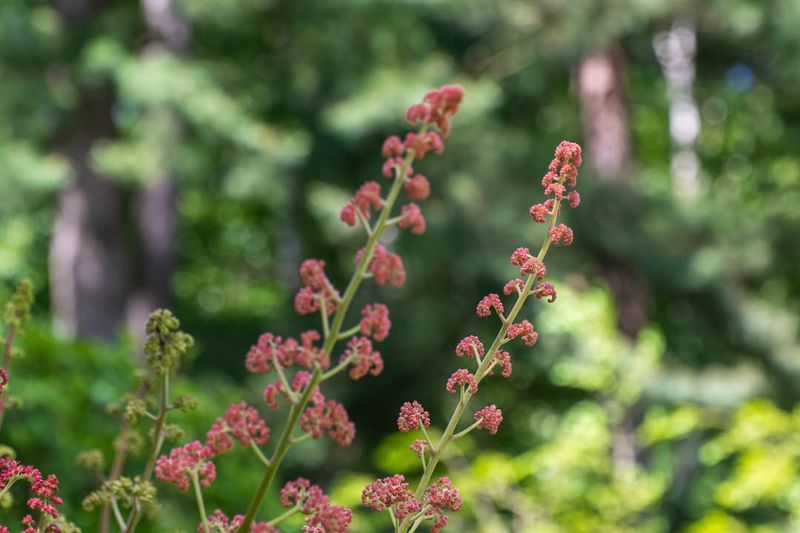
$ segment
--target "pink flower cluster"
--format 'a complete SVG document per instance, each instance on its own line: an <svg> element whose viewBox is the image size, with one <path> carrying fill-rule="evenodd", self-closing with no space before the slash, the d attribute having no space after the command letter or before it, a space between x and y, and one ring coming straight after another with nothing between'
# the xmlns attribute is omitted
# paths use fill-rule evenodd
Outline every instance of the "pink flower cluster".
<svg viewBox="0 0 800 533"><path fill-rule="evenodd" d="M548 282L547 282L536 285L532 291L534 296L538 299L547 298L547 302L552 303L556 301L557 295L556 291L553 285Z"/></svg>
<svg viewBox="0 0 800 533"><path fill-rule="evenodd" d="M402 287L405 282L406 274L402 260L399 255L388 251L382 244L377 244L372 257L367 267L367 271L372 275L376 283L381 286L388 283L396 287ZM364 253L364 249L360 249L356 255L355 259L356 265L360 264Z"/></svg>
<svg viewBox="0 0 800 533"><path fill-rule="evenodd" d="M483 357L485 352L485 348L483 344L477 336L471 335L462 339L456 346L455 353L457 357L461 357L472 358L476 356Z"/></svg>
<svg viewBox="0 0 800 533"><path fill-rule="evenodd" d="M326 400L320 392L313 400L313 405L306 408L300 419L300 428L314 439L320 439L326 431L333 441L339 445L345 447L351 444L355 436L355 425L350 421L344 406L334 400Z"/></svg>
<svg viewBox="0 0 800 533"><path fill-rule="evenodd" d="M351 364L352 366L349 372L350 379L356 380L361 378L368 374L375 376L379 375L383 371L384 364L379 352L373 351L372 342L366 337L352 337L348 343L347 348L342 355L340 359L340 364L347 363Z"/></svg>
<svg viewBox="0 0 800 533"><path fill-rule="evenodd" d="M578 144L563 140L556 149L554 156L541 183L547 198L543 203L531 206L530 214L535 223L545 223L548 216L555 214L554 208L564 200L573 208L577 208L581 201L580 194L575 190L567 191L575 188L578 170L582 162L581 149ZM566 226L561 224L551 229L549 235L554 243L561 242L566 245L572 243L572 231Z"/></svg>
<svg viewBox="0 0 800 533"><path fill-rule="evenodd" d="M270 435L270 430L254 408L242 402L230 405L223 417L217 419L207 434L207 441L206 446L209 456L219 455L231 449L234 444L232 437L236 439L243 446L248 446L253 442L260 446L266 444Z"/></svg>
<svg viewBox="0 0 800 533"><path fill-rule="evenodd" d="M217 508L212 515L207 518L206 525L210 531L217 533L235 533L239 528L244 520L244 515L236 515L232 520ZM280 529L267 523L257 522L251 525L250 529L250 533L280 533ZM197 533L205 533L206 529L202 523L198 525Z"/></svg>
<svg viewBox="0 0 800 533"><path fill-rule="evenodd" d="M430 415L419 402L414 401L412 402L405 402L401 407L399 416L397 422L398 427L401 432L407 432L416 429L426 428L430 426Z"/></svg>
<svg viewBox="0 0 800 533"><path fill-rule="evenodd" d="M421 124L435 125L444 138L448 136L451 129L450 119L456 115L464 96L464 89L457 85L446 85L436 90L432 90L425 95L422 103L416 104L409 107L406 113L406 118L409 123L414 124L423 123Z"/></svg>
<svg viewBox="0 0 800 533"><path fill-rule="evenodd" d="M531 255L529 249L525 247L520 247L513 252L510 260L512 265L519 266L521 275L535 275L537 280L541 281L546 276L547 270L545 266L541 260ZM524 283L520 280L512 280L508 283L514 283L518 281L524 287ZM508 294L512 292L510 290Z"/></svg>
<svg viewBox="0 0 800 533"><path fill-rule="evenodd" d="M362 492L361 500L363 505L376 511L391 510L398 521L403 521L407 516L424 514L425 518L434 520L430 531L440 531L446 526L448 519L445 510L458 511L462 508L462 502L457 490L452 485L448 477L442 477L427 489L421 502L417 501L403 475L398 474L376 480L365 488Z"/></svg>
<svg viewBox="0 0 800 533"><path fill-rule="evenodd" d="M497 350L495 355L496 365L502 367L501 377L507 378L511 376L512 372L512 367L511 358L509 352L502 350Z"/></svg>
<svg viewBox="0 0 800 533"><path fill-rule="evenodd" d="M437 533L443 529L448 523L448 518L444 511L449 509L455 512L459 511L462 506L462 501L458 492L452 485L448 477L440 477L438 481L430 486L426 491L424 499L426 506L430 508L429 515L436 520L431 528L431 532Z"/></svg>
<svg viewBox="0 0 800 533"><path fill-rule="evenodd" d="M197 473L201 487L206 488L212 484L216 476L216 470L214 464L209 460L211 456L211 450L198 441L192 441L181 447L174 448L168 456L164 455L158 458L155 467L155 476L161 481L173 484L180 490L184 491L188 490L190 482L190 472Z"/></svg>
<svg viewBox="0 0 800 533"><path fill-rule="evenodd" d="M466 387L469 393L473 395L477 393L478 387L475 377L468 369L457 369L450 377L447 382L446 387L447 392L452 393L456 393L456 386L462 387Z"/></svg>
<svg viewBox="0 0 800 533"><path fill-rule="evenodd" d="M293 401L289 391L284 388L283 381L279 379L273 383L267 385L264 390L263 395L265 401L268 407L275 409L279 407L278 399L282 398L289 403ZM294 395L302 394L311 381L311 374L305 371L297 371L288 387ZM312 398L325 401L318 387L312 393Z"/></svg>
<svg viewBox="0 0 800 533"><path fill-rule="evenodd" d="M495 404L490 405L485 407L478 411L474 415L474 420L479 422L477 427L480 429L485 429L491 434L496 434L498 430L499 426L503 419L502 412L501 410L497 408Z"/></svg>
<svg viewBox="0 0 800 533"><path fill-rule="evenodd" d="M498 294L492 293L482 298L478 304L476 310L476 314L480 317L489 317L493 308L500 317L504 312L504 307Z"/></svg>
<svg viewBox="0 0 800 533"><path fill-rule="evenodd" d="M363 505L378 512L388 509L392 509L396 518L401 521L410 514L417 513L422 510L422 505L415 500L414 493L409 489L409 485L405 480L404 475L397 474L392 476L379 479L369 485L362 491L361 500Z"/></svg>
<svg viewBox="0 0 800 533"><path fill-rule="evenodd" d="M58 479L54 474L44 477L38 469L32 466L23 464L9 457L0 457L0 489L4 489L17 481L26 481L30 487L31 497L25 502L28 509L44 516L48 516L52 519L58 517L57 506L62 504L62 500L58 495ZM45 530L37 526L37 522L31 513L22 518L23 533L32 533ZM52 524L47 527L46 531L58 533L62 530L57 526ZM0 532L10 530L5 526L0 526Z"/></svg>
<svg viewBox="0 0 800 533"><path fill-rule="evenodd" d="M425 95L422 102L408 108L406 116L409 123L420 127L419 132L408 132L403 139L396 135L389 136L384 142L382 148L382 155L386 158L381 169L383 176L389 179L399 179L403 181L403 188L411 202L401 207L397 223L400 228L408 229L415 234L422 234L426 228L426 222L420 206L414 202L428 199L430 192L430 184L426 177L420 174L415 174L411 163L412 159L422 160L430 151L441 155L444 149L443 139L449 134L452 118L457 112L463 98L464 92L460 86L444 86ZM351 200L345 205L340 214L341 220L354 227L360 218L364 224L369 225L372 215L371 209L378 209L383 203L380 186L377 182L371 181L361 186Z"/></svg>
<svg viewBox="0 0 800 533"><path fill-rule="evenodd" d="M276 363L285 368L296 364L308 369L312 369L315 364L320 364L323 368L327 368L328 362L322 355L321 351L315 344L322 338L317 330L308 330L300 335L300 342L292 338L284 339L271 333L265 333L260 336L256 345L252 346L246 355L245 366L249 372L269 374Z"/></svg>
<svg viewBox="0 0 800 533"><path fill-rule="evenodd" d="M391 323L389 316L388 308L383 304L375 303L377 304L369 304L363 307L361 312L362 318L359 324L360 333L365 336L372 336L373 339L380 342L386 338L391 327Z"/></svg>
<svg viewBox="0 0 800 533"><path fill-rule="evenodd" d="M295 296L295 311L301 315L310 314L321 310L324 304L326 314L332 314L335 310L340 299L339 294L325 275L324 268L325 262L317 259L307 259L300 265L300 276L303 286Z"/></svg>
<svg viewBox="0 0 800 533"><path fill-rule="evenodd" d="M280 500L282 505L287 508L298 506L303 514L308 515L305 526L302 528L302 532L307 533L323 532L342 533L346 532L352 519L352 513L349 509L331 504L330 500L324 493L320 487L311 484L307 479L299 478L293 481L286 483L280 492Z"/></svg>
<svg viewBox="0 0 800 533"><path fill-rule="evenodd" d="M341 220L353 227L357 221L357 216L360 215L363 219L368 221L371 217L372 213L371 209L379 209L383 201L381 197L381 187L379 183L374 181L370 181L363 184L356 192L353 198L343 209L340 215Z"/></svg>

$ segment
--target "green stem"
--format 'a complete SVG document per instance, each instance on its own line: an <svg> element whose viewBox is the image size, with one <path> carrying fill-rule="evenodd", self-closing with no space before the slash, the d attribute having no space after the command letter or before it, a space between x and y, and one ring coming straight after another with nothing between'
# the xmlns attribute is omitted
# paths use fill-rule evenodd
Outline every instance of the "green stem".
<svg viewBox="0 0 800 533"><path fill-rule="evenodd" d="M169 385L169 372L165 371L159 393L159 407L157 420L155 422L153 437L153 444L142 475L142 481L148 481L152 475L154 468L165 438L163 429L168 411ZM141 509L139 505L134 505L130 513L124 529L122 533L132 533L135 529L141 517Z"/></svg>
<svg viewBox="0 0 800 533"><path fill-rule="evenodd" d="M361 284L366 277L367 269L371 261L380 238L385 230L393 207L397 200L414 158L414 151L410 150L396 176L385 201L378 220L368 240L361 259L348 284L331 322L329 334L325 338L322 350L321 359L330 358L336 344L340 339L343 322L351 304ZM323 378L322 369L316 366L310 383L299 401L293 405L279 441L266 469L257 490L250 503L244 520L239 528L237 533L248 533L264 498L290 445L297 424L310 399L312 392ZM425 133L426 125L420 129L420 134ZM329 372L325 374L326 379L332 376Z"/></svg>
<svg viewBox="0 0 800 533"><path fill-rule="evenodd" d="M118 526L121 530L125 528L125 521L118 504L116 498L112 498L110 502L110 506L112 510L115 520Z"/></svg>
<svg viewBox="0 0 800 533"><path fill-rule="evenodd" d="M197 472L193 469L189 471L196 498L196 500L203 527L205 533L210 533L209 527L207 521L207 516Z"/></svg>
<svg viewBox="0 0 800 533"><path fill-rule="evenodd" d="M418 517L414 522L411 527L408 533L412 533L418 529L418 528L424 520L428 518L426 514L425 510L422 511Z"/></svg>
<svg viewBox="0 0 800 533"><path fill-rule="evenodd" d="M328 314L327 305L327 300L323 297L321 302L321 306L320 311L324 338L330 337L330 330Z"/></svg>
<svg viewBox="0 0 800 533"><path fill-rule="evenodd" d="M302 436L294 438L291 439L291 444L298 444L310 439L311 438L311 434L310 433L306 433L302 435Z"/></svg>
<svg viewBox="0 0 800 533"><path fill-rule="evenodd" d="M273 361L274 366L285 391L290 400L290 402L294 404L297 400L297 396L296 392L292 389L289 382L284 373L281 365L277 357Z"/></svg>
<svg viewBox="0 0 800 533"><path fill-rule="evenodd" d="M478 426L481 422L481 420L479 420L474 423L465 429L453 435L452 440L455 440L460 438L466 435Z"/></svg>
<svg viewBox="0 0 800 533"><path fill-rule="evenodd" d="M15 476L10 479L0 493L0 500L3 500L2 499L5 495L17 481L22 478Z"/></svg>
<svg viewBox="0 0 800 533"><path fill-rule="evenodd" d="M250 441L250 446L253 451L261 462L266 466L269 466L269 461L264 455L259 447L252 438Z"/></svg>
<svg viewBox="0 0 800 533"><path fill-rule="evenodd" d="M291 407L288 418L277 446L267 466L263 477L251 502L244 520L238 531L242 533L248 532L263 499L277 472L278 467L282 461L291 443L291 437L302 413L319 381L321 375L318 367L312 376L312 380L298 403Z"/></svg>
<svg viewBox="0 0 800 533"><path fill-rule="evenodd" d="M360 332L360 325L357 325L345 331L344 331L339 334L339 340L343 340L353 336Z"/></svg>
<svg viewBox="0 0 800 533"><path fill-rule="evenodd" d="M321 381L326 381L336 375L349 365L353 358L354 357L350 356L341 361L337 366L322 374Z"/></svg>
<svg viewBox="0 0 800 533"><path fill-rule="evenodd" d="M301 505L296 505L277 517L269 521L267 524L274 526L282 522L298 513L301 509Z"/></svg>

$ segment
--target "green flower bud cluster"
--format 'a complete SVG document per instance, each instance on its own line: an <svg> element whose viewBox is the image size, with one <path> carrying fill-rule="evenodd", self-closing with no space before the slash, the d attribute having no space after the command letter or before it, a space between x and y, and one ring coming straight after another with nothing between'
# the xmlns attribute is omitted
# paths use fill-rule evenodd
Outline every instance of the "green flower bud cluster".
<svg viewBox="0 0 800 533"><path fill-rule="evenodd" d="M193 411L197 408L198 404L198 398L192 395L181 395L174 399L173 408L185 413Z"/></svg>
<svg viewBox="0 0 800 533"><path fill-rule="evenodd" d="M85 510L91 511L97 508L108 504L113 500L120 502L124 507L130 508L136 500L142 507L146 507L150 505L154 502L156 494L156 490L153 484L148 481L143 481L137 476L132 479L127 477L122 477L118 479L106 481L95 491L84 498L82 505Z"/></svg>
<svg viewBox="0 0 800 533"><path fill-rule="evenodd" d="M22 324L30 318L30 312L34 299L32 282L28 279L24 279L19 284L15 292L7 304L4 313L4 322L7 327L19 328Z"/></svg>
<svg viewBox="0 0 800 533"><path fill-rule="evenodd" d="M77 457L76 462L80 467L92 472L102 472L105 468L105 459L103 453L98 449L93 449L80 452Z"/></svg>
<svg viewBox="0 0 800 533"><path fill-rule="evenodd" d="M144 440L141 434L134 430L129 429L115 438L114 445L116 449L124 448L130 451L131 454L137 455L142 452L144 444Z"/></svg>
<svg viewBox="0 0 800 533"><path fill-rule="evenodd" d="M145 329L147 337L144 347L148 365L158 374L162 376L177 366L181 357L193 346L194 340L190 335L179 330L180 322L171 311L164 309L158 309L149 316Z"/></svg>
<svg viewBox="0 0 800 533"><path fill-rule="evenodd" d="M140 417L145 415L147 411L146 408L146 403L142 398L133 397L128 399L125 405L124 418L130 422L135 422Z"/></svg>
<svg viewBox="0 0 800 533"><path fill-rule="evenodd" d="M185 433L183 429L179 425L175 424L165 424L163 428L164 436L167 441L172 442L179 442L183 440Z"/></svg>

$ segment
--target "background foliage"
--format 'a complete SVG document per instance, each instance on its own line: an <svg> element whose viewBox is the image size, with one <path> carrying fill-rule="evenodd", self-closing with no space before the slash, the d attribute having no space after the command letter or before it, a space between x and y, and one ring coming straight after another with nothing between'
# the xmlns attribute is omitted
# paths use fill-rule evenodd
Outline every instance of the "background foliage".
<svg viewBox="0 0 800 533"><path fill-rule="evenodd" d="M452 347L465 333L488 333L472 314L476 301L511 277L507 256L516 246L540 240L526 216L553 148L560 140L591 141L578 74L587 57L611 49L624 67L619 80L631 149L624 174L609 180L588 164L578 180L585 202L569 215L577 240L550 260L560 299L531 311L542 338L534 350L515 350L513 379L481 392L503 409L506 421L496 439L465 439L444 463L470 502L452 523L483 531L790 531L800 526L798 414L800 271L800 88L800 4L793 0L684 2L650 0L578 1L403 0L381 1L180 0L172 5L192 34L181 48L152 45L159 40L137 1L6 0L0 4L0 275L4 292L21 276L33 277L37 289L36 322L21 339L27 356L15 364L14 392L25 404L8 415L3 438L26 460L60 476L69 516L90 532L96 519L78 505L96 481L73 465L78 451L95 446L108 451L117 426L104 407L135 387L136 332L113 342L69 338L52 327L48 261L59 196L77 177L68 139L87 131L86 101L107 103L111 128L91 139L87 150L90 167L120 191L122 213L134 210L136 195L165 172L177 184L177 263L170 283L175 311L198 342L182 388L200 393L200 410L188 419L189 437L200 437L229 401L243 397L258 403L262 385L244 375L243 355L264 329L292 334L311 326L290 312L298 263L308 255L323 258L339 283L349 275L358 239L338 219L338 211L358 182L378 176L382 138L400 128L403 109L430 87L454 81L465 85L468 96L444 157L423 163L434 190L426 211L429 229L423 236L397 239L410 276L403 290L368 288L362 299L387 301L392 311L393 333L381 347L388 366L379 379L334 385L358 427L357 441L346 451L313 442L288 458L286 476L305 474L332 491L338 503L356 507L360 488L377 473L419 473L406 447L413 437L395 434L394 421L400 403L414 397L438 414L450 406L441 385L453 363ZM696 37L692 90L700 131L692 147L699 161L698 193L682 195L673 186L670 88L654 51L654 37L677 24L690 26ZM241 511L257 480L243 456L225 463L209 500L227 511ZM190 500L170 494L160 530L190 530L196 521ZM359 510L352 531L378 531L384 522ZM135 251L138 235L123 220L120 233ZM629 302L642 302L632 320ZM619 291L619 275L632 290Z"/></svg>

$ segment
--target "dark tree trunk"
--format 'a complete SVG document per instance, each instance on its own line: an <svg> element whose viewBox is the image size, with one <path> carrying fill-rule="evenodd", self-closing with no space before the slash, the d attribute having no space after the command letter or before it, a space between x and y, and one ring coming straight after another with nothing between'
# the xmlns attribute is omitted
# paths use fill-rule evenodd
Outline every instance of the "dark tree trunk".
<svg viewBox="0 0 800 533"><path fill-rule="evenodd" d="M583 126L585 155L590 171L604 181L609 188L627 188L633 181L632 171L633 167L631 137L625 85L625 61L618 47L603 51L594 53L586 57L579 66L577 76ZM607 257L601 260L602 272L616 301L619 328L628 338L634 338L647 321L647 303L646 294L639 281L625 264L625 258Z"/></svg>
<svg viewBox="0 0 800 533"><path fill-rule="evenodd" d="M601 179L609 188L624 189L631 185L633 168L631 136L625 85L625 62L620 48L612 48L586 56L578 68L577 78L584 134L584 149L591 174ZM618 329L628 338L633 340L647 321L647 303L646 292L633 272L627 267L625 258L606 254L601 260L601 273L607 282L616 304L618 319ZM614 432L611 452L615 475L627 476L637 460L636 435L637 408L633 406L622 405L611 397L612 411L618 411L619 415Z"/></svg>
<svg viewBox="0 0 800 533"><path fill-rule="evenodd" d="M632 155L630 129L624 83L625 66L624 59L620 51L615 48L605 51L594 53L584 58L578 69L578 80L584 135L584 146L588 162L593 172L603 180L614 183L624 182L630 179Z"/></svg>
<svg viewBox="0 0 800 533"><path fill-rule="evenodd" d="M92 168L90 152L96 140L113 136L114 130L111 119L112 94L108 90L83 95L83 101L75 119L75 125L63 142L63 149L71 164L73 176L72 182L60 195L50 250L50 282L54 315L58 328L71 336L111 339L116 336L125 318L129 271L129 251L126 246L124 196L119 188Z"/></svg>
<svg viewBox="0 0 800 533"><path fill-rule="evenodd" d="M128 199L120 187L91 167L91 149L97 141L115 135L111 114L114 96L110 89L82 94L83 102L61 144L72 165L73 181L60 195L50 251L50 283L55 321L61 331L71 336L109 340L115 338L126 323L136 335L142 334L147 315L155 308L170 305L170 282L176 259L176 207L177 189L173 176L166 172L154 178L135 195L131 211L127 207ZM176 53L185 52L190 34L188 26L175 12L172 0L142 0L142 11L152 38L143 54L159 48ZM103 5L103 0L56 0L56 7L67 25L76 27L98 13Z"/></svg>
<svg viewBox="0 0 800 533"><path fill-rule="evenodd" d="M177 223L176 203L177 199L177 188L172 178L167 175L157 179L143 188L137 196L135 210L135 220L138 230L140 249L136 262L138 266L134 287L128 301L127 316L129 326L138 338L142 336L148 315L155 309L169 306L171 298L170 282L174 269L176 257Z"/></svg>
<svg viewBox="0 0 800 533"><path fill-rule="evenodd" d="M143 335L144 327L148 315L156 308L169 306L171 298L170 282L175 266L177 243L177 198L178 190L174 176L166 171L152 179L137 195L135 220L140 241L140 254L137 260L139 267L134 289L130 297L128 311L128 325L137 337ZM190 36L189 27L176 11L173 0L141 0L142 12L152 39L143 52L145 54L165 49L177 54L187 52ZM174 138L167 141L177 142L180 136L179 120L173 117ZM172 111L163 108L162 112L172 117Z"/></svg>

